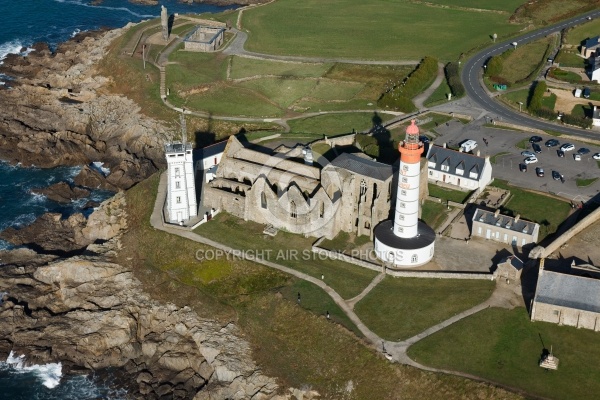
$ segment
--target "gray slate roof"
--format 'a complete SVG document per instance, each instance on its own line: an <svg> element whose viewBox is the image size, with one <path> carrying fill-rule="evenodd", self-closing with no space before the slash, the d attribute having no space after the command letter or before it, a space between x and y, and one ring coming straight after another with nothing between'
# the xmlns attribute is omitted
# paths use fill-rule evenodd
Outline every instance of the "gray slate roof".
<svg viewBox="0 0 600 400"><path fill-rule="evenodd" d="M345 169L360 175L366 176L383 181L385 181L393 175L393 170L391 165L386 164L371 160L366 159L355 154L349 153L344 153L332 160L331 165L336 167Z"/></svg>
<svg viewBox="0 0 600 400"><path fill-rule="evenodd" d="M544 270L538 278L537 290L535 297L536 302L566 307L593 312L600 312L600 280L591 278L583 277Z"/></svg>
<svg viewBox="0 0 600 400"><path fill-rule="evenodd" d="M512 255L508 257L500 264L509 263L514 269L518 271L523 269L523 263L517 256L513 255Z"/></svg>
<svg viewBox="0 0 600 400"><path fill-rule="evenodd" d="M600 36L595 36L597 37L589 38L584 42L583 47L587 48L591 48L600 45Z"/></svg>
<svg viewBox="0 0 600 400"><path fill-rule="evenodd" d="M201 148L201 157L202 159L216 155L224 152L226 146L228 141L226 140L220 142Z"/></svg>
<svg viewBox="0 0 600 400"><path fill-rule="evenodd" d="M497 226L517 232L532 234L537 224L536 223L520 219L515 223L515 218L500 214L496 217L494 212L487 211L482 209L477 209L473 217L473 221L477 221L487 225Z"/></svg>
<svg viewBox="0 0 600 400"><path fill-rule="evenodd" d="M426 158L430 162L434 162L436 166L428 168L438 171L470 178L470 173L475 172L477 177L472 179L479 179L485 167L485 158L470 154L434 145L429 148ZM456 168L464 170L464 174L460 175L456 173ZM447 171L442 170L442 166L449 166Z"/></svg>

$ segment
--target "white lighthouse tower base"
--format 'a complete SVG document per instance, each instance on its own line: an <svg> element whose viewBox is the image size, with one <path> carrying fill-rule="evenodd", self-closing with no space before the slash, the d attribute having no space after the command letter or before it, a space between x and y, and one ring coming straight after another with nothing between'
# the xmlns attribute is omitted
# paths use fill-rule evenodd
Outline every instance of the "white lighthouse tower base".
<svg viewBox="0 0 600 400"><path fill-rule="evenodd" d="M374 245L375 253L379 259L394 266L405 268L417 267L426 264L432 259L434 254L435 232L423 222L419 221L417 235L411 238L402 238L393 234L393 220L385 220L374 229L375 240Z"/></svg>

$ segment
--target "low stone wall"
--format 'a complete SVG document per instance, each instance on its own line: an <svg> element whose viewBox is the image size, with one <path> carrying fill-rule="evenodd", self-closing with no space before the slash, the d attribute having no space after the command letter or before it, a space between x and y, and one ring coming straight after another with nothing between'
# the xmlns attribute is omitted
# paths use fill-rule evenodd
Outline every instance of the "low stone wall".
<svg viewBox="0 0 600 400"><path fill-rule="evenodd" d="M547 257L551 254L559 249L566 242L586 228L600 219L600 207L599 207L568 230L558 237L544 249L542 257Z"/></svg>
<svg viewBox="0 0 600 400"><path fill-rule="evenodd" d="M381 272L382 270L382 265L377 264L373 263L363 260L352 257L337 251L333 251L329 250L313 245L311 249L313 253L328 257L332 259L337 259L366 268L376 271Z"/></svg>
<svg viewBox="0 0 600 400"><path fill-rule="evenodd" d="M323 143L328 145L332 148L336 146L349 146L354 144L355 137L356 133L349 133L351 134L342 135L330 138L326 136L324 139L320 139L310 143L311 145L314 144Z"/></svg>
<svg viewBox="0 0 600 400"><path fill-rule="evenodd" d="M431 278L440 279L452 279L475 280L494 280L495 278L492 273L478 273L456 272L447 272L425 271L399 271L386 268L386 274L395 277Z"/></svg>
<svg viewBox="0 0 600 400"><path fill-rule="evenodd" d="M509 123L503 122L495 121L495 125L501 127L524 131L538 134L542 134L546 135L547 134L545 131L538 129Z"/></svg>

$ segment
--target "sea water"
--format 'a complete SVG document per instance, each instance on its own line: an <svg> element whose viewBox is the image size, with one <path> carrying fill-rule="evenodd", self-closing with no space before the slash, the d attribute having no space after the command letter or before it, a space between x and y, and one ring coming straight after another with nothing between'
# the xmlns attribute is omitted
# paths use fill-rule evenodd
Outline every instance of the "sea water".
<svg viewBox="0 0 600 400"><path fill-rule="evenodd" d="M78 32L106 27L117 28L126 24L160 16L160 5L148 6L132 4L125 0L103 0L97 6L90 0L0 0L0 12L2 23L0 30L0 62L9 53L28 54L22 50L39 41L47 42L52 50L60 43L67 40ZM99 399L115 399L126 398L126 393L118 388L111 387L110 380L103 377L102 384L92 377L84 376L63 376L61 363L29 366L21 354L11 354L8 360L0 360L0 400ZM108 192L94 191L89 198L63 205L54 202L41 195L32 194L31 189L45 187L60 181L71 180L80 172L80 167L63 167L48 169L14 166L0 161L0 230L12 226L19 227L29 224L44 212L58 212L66 216L81 209L89 200L101 201L109 196ZM200 4L182 4L175 0L161 0L160 4L166 6L169 13L218 12L226 8ZM11 246L0 240L0 250ZM0 84L11 78L0 75ZM109 172L99 164L95 164L102 172Z"/></svg>

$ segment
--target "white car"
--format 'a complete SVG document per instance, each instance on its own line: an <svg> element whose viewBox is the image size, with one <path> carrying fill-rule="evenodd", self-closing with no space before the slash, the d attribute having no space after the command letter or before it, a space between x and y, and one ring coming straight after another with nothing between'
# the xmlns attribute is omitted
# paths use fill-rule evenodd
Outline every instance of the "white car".
<svg viewBox="0 0 600 400"><path fill-rule="evenodd" d="M600 153L596 153L592 156L594 160L600 160Z"/></svg>
<svg viewBox="0 0 600 400"><path fill-rule="evenodd" d="M575 149L575 147L574 145L569 143L564 143L560 148L560 150L565 151L563 152L570 151L571 151Z"/></svg>
<svg viewBox="0 0 600 400"><path fill-rule="evenodd" d="M529 157L534 156L536 155L532 152L530 151L524 151L520 153L522 154L521 155L525 157Z"/></svg>
<svg viewBox="0 0 600 400"><path fill-rule="evenodd" d="M581 161L581 155L579 154L574 154L573 157L574 155L574 160L577 161Z"/></svg>
<svg viewBox="0 0 600 400"><path fill-rule="evenodd" d="M467 140L460 145L460 149L464 152L469 152L476 148L477 146L477 142L474 140L471 139Z"/></svg>
<svg viewBox="0 0 600 400"><path fill-rule="evenodd" d="M530 156L526 158L525 157L524 163L527 164L537 163L538 161L537 157L535 156Z"/></svg>

